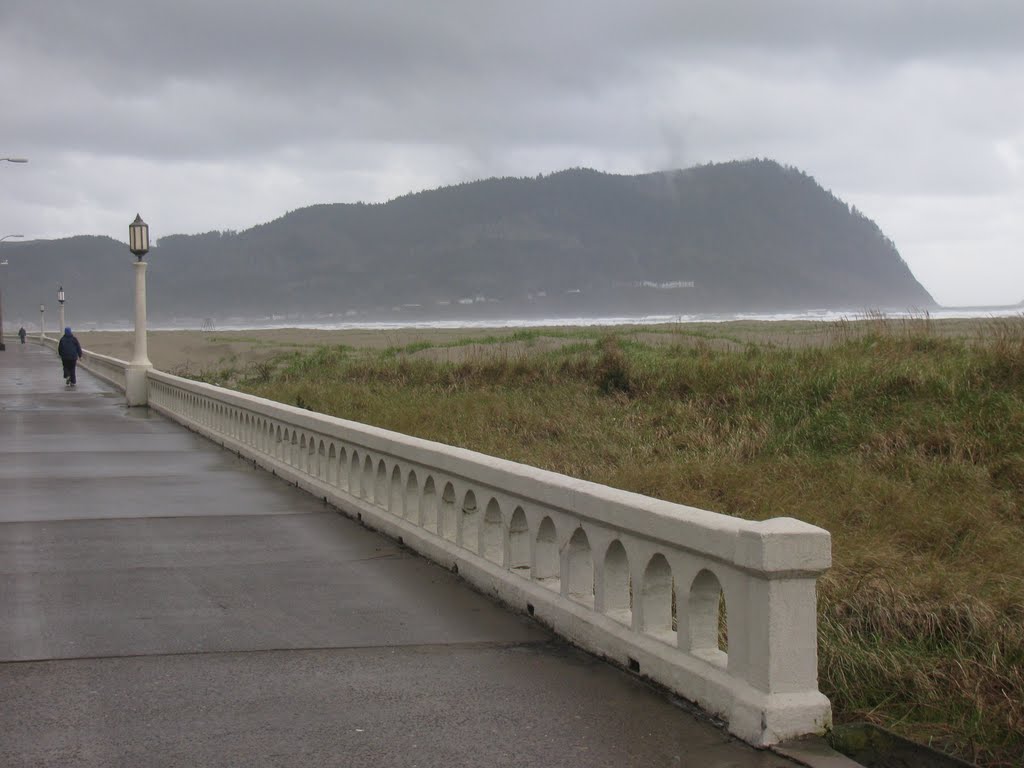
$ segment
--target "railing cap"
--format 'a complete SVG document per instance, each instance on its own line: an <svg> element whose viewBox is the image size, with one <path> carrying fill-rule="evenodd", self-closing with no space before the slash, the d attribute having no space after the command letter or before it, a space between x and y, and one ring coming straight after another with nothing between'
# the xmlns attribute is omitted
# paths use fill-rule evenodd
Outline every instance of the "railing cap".
<svg viewBox="0 0 1024 768"><path fill-rule="evenodd" d="M801 572L811 574L821 573L831 567L831 537L829 531L792 518L781 517L760 522L741 530L736 542L735 562L739 566L752 570L770 573L791 572Z"/></svg>

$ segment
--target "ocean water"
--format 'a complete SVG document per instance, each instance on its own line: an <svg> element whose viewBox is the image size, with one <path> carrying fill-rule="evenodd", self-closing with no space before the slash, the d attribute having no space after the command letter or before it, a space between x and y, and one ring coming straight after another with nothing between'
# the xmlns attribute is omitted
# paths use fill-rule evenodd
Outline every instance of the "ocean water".
<svg viewBox="0 0 1024 768"><path fill-rule="evenodd" d="M800 321L819 322L854 321L877 317L879 313L864 311L859 312L821 309L793 312L767 313L730 313L630 316L485 319L475 320L459 319L376 322L355 320L351 318L280 316L257 319L230 318L205 327L202 320L183 319L169 323L150 324L151 330L208 330L227 331L294 328L326 330L469 329L649 325L692 323L720 323L736 321ZM892 319L922 318L941 319L983 319L1007 317L1024 317L1024 308L1018 307L981 307L943 308L926 311L886 311L883 316ZM96 330L124 330L125 326L96 328Z"/></svg>

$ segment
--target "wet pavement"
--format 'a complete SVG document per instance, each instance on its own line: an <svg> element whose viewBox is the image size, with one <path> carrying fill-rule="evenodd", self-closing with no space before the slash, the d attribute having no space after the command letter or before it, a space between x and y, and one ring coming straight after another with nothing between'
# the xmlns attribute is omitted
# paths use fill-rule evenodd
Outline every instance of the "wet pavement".
<svg viewBox="0 0 1024 768"><path fill-rule="evenodd" d="M637 678L564 644L527 617L514 614L466 586L456 576L342 516L330 507L145 408L128 410L115 390L81 370L77 390L66 391L54 352L34 344L10 344L0 355L0 766L674 766L760 768L795 765L773 753L751 749Z"/></svg>

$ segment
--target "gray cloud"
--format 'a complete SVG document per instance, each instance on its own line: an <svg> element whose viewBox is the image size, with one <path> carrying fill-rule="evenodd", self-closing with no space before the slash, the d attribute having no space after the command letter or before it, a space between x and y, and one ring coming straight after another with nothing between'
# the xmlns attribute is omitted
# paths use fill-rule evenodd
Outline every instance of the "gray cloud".
<svg viewBox="0 0 1024 768"><path fill-rule="evenodd" d="M1 227L43 237L87 231L122 236L125 214L146 206L170 232L247 227L301 205L338 200L378 200L424 187L495 174L526 175L586 164L617 172L637 172L740 157L768 156L803 168L879 221L940 301L1020 300L1008 285L1024 283L1017 257L1021 226L1000 211L1019 210L1024 199L1024 76L1024 3L935 0L841 3L801 0L762 2L557 0L512 3L448 0L444 3L301 0L293 3L183 0L175 3L6 0L0 11L0 154L28 154L30 166L0 168ZM977 231L977 249L1001 278L967 293L934 219L952 210L964 211L960 233Z"/></svg>

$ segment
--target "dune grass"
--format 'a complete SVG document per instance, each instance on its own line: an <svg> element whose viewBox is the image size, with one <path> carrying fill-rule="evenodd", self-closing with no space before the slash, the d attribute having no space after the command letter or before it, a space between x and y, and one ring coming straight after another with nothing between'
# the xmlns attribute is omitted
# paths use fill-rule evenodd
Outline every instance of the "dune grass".
<svg viewBox="0 0 1024 768"><path fill-rule="evenodd" d="M837 721L868 720L986 766L1021 765L1024 741L1024 317L991 322L964 336L923 318L902 322L876 317L866 322L833 324L816 333L820 343L784 345L731 337L723 348L712 335L676 330L657 344L641 342L635 332L575 331L558 350L530 351L535 334L510 351L507 337L457 363L420 358L424 344L375 352L325 347L248 369L206 375L247 392L641 493L750 519L792 516L826 528L833 534L834 566L819 583L820 687L832 700Z"/></svg>

